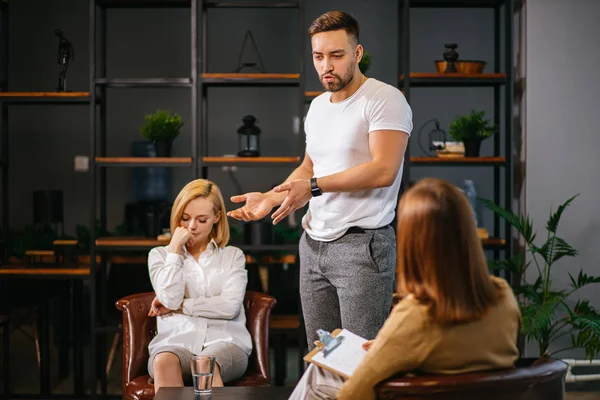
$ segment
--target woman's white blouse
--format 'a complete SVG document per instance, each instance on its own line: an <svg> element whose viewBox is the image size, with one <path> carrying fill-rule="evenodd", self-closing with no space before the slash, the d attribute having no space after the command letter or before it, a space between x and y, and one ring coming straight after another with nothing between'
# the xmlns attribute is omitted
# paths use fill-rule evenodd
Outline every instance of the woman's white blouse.
<svg viewBox="0 0 600 400"><path fill-rule="evenodd" d="M167 308L176 311L157 317L157 334L149 344L149 351L152 355L160 346L171 345L183 347L197 355L204 347L217 342L229 342L239 346L250 356L252 349L251 337L246 327L246 318L243 305L247 282L247 273L244 254L240 249L230 246L219 248L213 239L197 260L184 249L183 255L169 253L166 247L156 247L150 251L148 261L151 283L160 302Z"/></svg>

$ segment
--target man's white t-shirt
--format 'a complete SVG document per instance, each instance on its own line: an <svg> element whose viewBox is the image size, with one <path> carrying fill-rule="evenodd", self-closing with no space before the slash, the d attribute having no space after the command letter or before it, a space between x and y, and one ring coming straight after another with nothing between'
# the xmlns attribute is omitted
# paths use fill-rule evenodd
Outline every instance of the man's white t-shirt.
<svg viewBox="0 0 600 400"><path fill-rule="evenodd" d="M306 151L313 163L314 176L318 178L340 172L371 160L369 145L369 133L378 130L395 130L399 135L412 134L412 111L405 98L399 89L370 77L359 88L353 95L343 101L335 103L330 102L331 92L326 92L314 99L311 104L305 120L306 144ZM348 228L355 226L365 229L375 229L389 224L393 221L397 204L397 197L402 177L403 167L402 163L394 183L389 187L351 192L325 193L310 200L308 211L302 221L303 228L311 238L321 241L332 241L342 236Z"/></svg>

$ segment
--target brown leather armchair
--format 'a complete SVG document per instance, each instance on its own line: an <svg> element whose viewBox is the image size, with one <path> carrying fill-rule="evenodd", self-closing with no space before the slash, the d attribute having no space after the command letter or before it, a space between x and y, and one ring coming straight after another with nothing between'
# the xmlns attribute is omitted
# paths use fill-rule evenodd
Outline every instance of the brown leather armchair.
<svg viewBox="0 0 600 400"><path fill-rule="evenodd" d="M565 376L567 372L567 364L559 360L547 359L543 360L533 359L522 359L517 362L516 368L512 369L441 376L405 376L391 379L381 383L377 387L378 399L385 400L397 399L408 400L429 400L433 399L454 400L469 400L473 399L498 400L563 400L565 391Z"/></svg>
<svg viewBox="0 0 600 400"><path fill-rule="evenodd" d="M156 318L147 316L151 303L155 295L152 291L125 297L117 301L116 306L123 313L123 361L122 394L124 399L135 400L152 400L154 396L154 388L152 380L147 372L148 352L148 345L156 332ZM244 376L239 380L226 384L230 386L269 386L270 375L269 370L269 359L268 328L270 313L276 303L275 298L262 293L247 291L243 302L247 320L247 327L253 341L253 350L249 359L248 368Z"/></svg>

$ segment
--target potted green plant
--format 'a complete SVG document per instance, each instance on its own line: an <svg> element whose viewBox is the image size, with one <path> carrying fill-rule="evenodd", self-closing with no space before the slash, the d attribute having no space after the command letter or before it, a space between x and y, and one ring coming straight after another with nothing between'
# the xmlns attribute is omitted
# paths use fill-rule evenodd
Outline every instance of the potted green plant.
<svg viewBox="0 0 600 400"><path fill-rule="evenodd" d="M170 157L171 155L172 141L178 136L183 125L181 116L177 114L171 115L169 110L157 110L156 112L143 117L147 124L141 127L141 135L155 145L157 157Z"/></svg>
<svg viewBox="0 0 600 400"><path fill-rule="evenodd" d="M486 206L507 221L517 230L524 239L525 245L522 252L516 254L511 258L499 261L490 261L490 269L505 269L513 273L512 286L520 305L522 315L521 334L526 340L533 340L538 344L540 358L550 358L562 351L580 348L584 349L586 359L592 360L600 351L600 313L585 299L580 299L573 303L569 297L586 285L600 283L600 277L587 275L581 270L575 274L568 273L570 280L569 287L565 289L554 287L551 272L556 262L565 257L576 257L577 251L557 234L560 219L564 211L577 196L569 199L551 214L546 224L545 241L539 245L535 242L536 236L531 219L527 216L518 216L486 199L480 199ZM570 346L551 351L552 344L567 334L570 338ZM537 272L529 281L524 279L525 273L532 264Z"/></svg>
<svg viewBox="0 0 600 400"><path fill-rule="evenodd" d="M476 112L474 109L471 114L458 116L456 118L449 126L449 134L454 140L464 143L466 157L479 157L481 142L495 133L496 127L491 124L489 120L484 119L484 111Z"/></svg>
<svg viewBox="0 0 600 400"><path fill-rule="evenodd" d="M368 69L369 69L371 60L371 55L368 51L364 51L360 62L359 63L359 68L361 72L361 73L365 74Z"/></svg>

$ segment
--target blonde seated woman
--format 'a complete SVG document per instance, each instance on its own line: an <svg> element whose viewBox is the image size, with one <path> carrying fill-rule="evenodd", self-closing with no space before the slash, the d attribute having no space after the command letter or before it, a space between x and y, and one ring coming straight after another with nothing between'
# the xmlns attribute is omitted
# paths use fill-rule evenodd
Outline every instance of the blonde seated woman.
<svg viewBox="0 0 600 400"><path fill-rule="evenodd" d="M311 364L294 390L291 399L376 399L374 386L398 373L419 372L433 374L453 374L512 367L518 357L517 338L520 322L520 311L513 292L505 280L489 275L481 243L478 237L470 205L463 193L453 185L438 179L423 179L403 195L398 210L397 251L397 269L398 291L402 298L393 310L374 340L364 343L367 355L352 376L347 380Z"/></svg>
<svg viewBox="0 0 600 400"><path fill-rule="evenodd" d="M149 252L148 263L151 282L156 294L149 315L157 317L157 334L148 345L149 353L148 370L154 381L155 390L162 386L175 387L190 385L192 380L190 363L193 355L209 354L217 357L212 386L222 386L227 382L241 377L246 370L252 347L251 337L246 327L246 318L243 305L247 282L244 253L239 249L228 245L229 230L223 198L218 187L210 181L199 179L187 184L178 195L173 204L170 222L172 237L168 246L154 248Z"/></svg>

